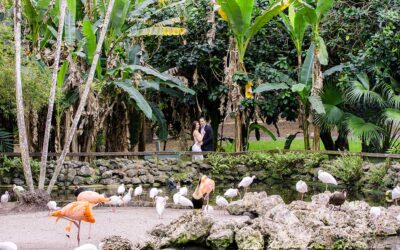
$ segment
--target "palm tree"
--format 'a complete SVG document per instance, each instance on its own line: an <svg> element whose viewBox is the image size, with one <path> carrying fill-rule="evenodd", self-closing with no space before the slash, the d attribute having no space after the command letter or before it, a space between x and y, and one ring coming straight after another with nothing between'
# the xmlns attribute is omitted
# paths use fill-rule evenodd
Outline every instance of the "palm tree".
<svg viewBox="0 0 400 250"><path fill-rule="evenodd" d="M14 0L14 27L15 49L15 59L16 89L17 113L17 119L19 134L19 139L23 166L23 170L25 178L29 191L34 191L34 188L30 164L29 153L28 141L26 133L24 114L23 97L22 91L21 68L21 4L21 0Z"/></svg>
<svg viewBox="0 0 400 250"><path fill-rule="evenodd" d="M67 0L61 0L61 4L58 29L57 35L56 52L54 56L54 60L52 78L52 83L50 91L48 107L45 128L41 160L40 165L40 172L38 188L40 189L44 189L46 170L47 159L49 142L50 138L51 123L53 115L53 110L55 99L56 94L59 64L61 51L62 37L63 33L66 10Z"/></svg>
<svg viewBox="0 0 400 250"><path fill-rule="evenodd" d="M279 0L273 3L257 17L255 17L253 23L254 0L216 0L220 6L220 13L227 22L233 34L237 53L237 58L235 56L231 56L231 64L235 65L234 73L242 72L246 75L246 71L244 61L245 54L251 40L270 20L289 6L295 0ZM240 109L241 101L245 95L241 86L237 83L232 83L230 89L229 97L232 101L232 110L235 114L235 152L242 151L243 147L243 142L242 127L245 120L245 113ZM227 76L226 77L230 78L233 76ZM247 92L251 93L251 89ZM233 62L237 60L237 63Z"/></svg>

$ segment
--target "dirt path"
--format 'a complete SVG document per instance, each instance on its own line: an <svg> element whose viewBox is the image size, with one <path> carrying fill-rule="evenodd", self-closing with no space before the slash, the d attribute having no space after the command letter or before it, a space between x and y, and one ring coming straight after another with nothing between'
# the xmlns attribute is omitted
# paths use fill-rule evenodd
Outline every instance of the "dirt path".
<svg viewBox="0 0 400 250"><path fill-rule="evenodd" d="M77 246L76 239L76 228L74 228L69 239L63 231L67 221L61 220L55 224L55 218L49 217L47 212L33 212L28 213L0 215L0 242L5 241L11 241L17 244L19 250L56 250L73 249ZM90 243L97 245L104 237L112 235L119 235L127 238L133 242L134 244L146 238L146 232L150 230L156 225L161 223L166 224L186 212L185 210L171 209L166 209L163 220L159 220L156 214L155 208L138 208L136 207L118 208L116 213L112 213L110 208L104 207L102 208L95 208L94 213L96 218L96 222L92 228L92 239L88 240L88 235L89 223L83 223L81 234L81 244ZM215 211L212 216L219 220L225 220L239 217L223 215L219 211Z"/></svg>

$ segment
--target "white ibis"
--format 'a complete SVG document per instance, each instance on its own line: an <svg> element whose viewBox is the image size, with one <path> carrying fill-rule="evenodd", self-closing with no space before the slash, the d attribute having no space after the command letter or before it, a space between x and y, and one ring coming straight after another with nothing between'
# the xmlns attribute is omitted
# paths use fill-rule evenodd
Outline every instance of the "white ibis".
<svg viewBox="0 0 400 250"><path fill-rule="evenodd" d="M124 195L122 199L124 206L126 206L131 200L133 190L132 186L130 189L129 187L128 193Z"/></svg>
<svg viewBox="0 0 400 250"><path fill-rule="evenodd" d="M122 196L125 192L125 186L126 185L122 184L118 187L117 192L117 194Z"/></svg>
<svg viewBox="0 0 400 250"><path fill-rule="evenodd" d="M185 196L189 195L188 194L188 188L186 187L181 187L179 190L180 195Z"/></svg>
<svg viewBox="0 0 400 250"><path fill-rule="evenodd" d="M178 192L173 195L173 200L174 204L177 204L175 205L179 204L179 199L181 195L180 192Z"/></svg>
<svg viewBox="0 0 400 250"><path fill-rule="evenodd" d="M327 191L328 184L337 185L337 182L335 178L329 173L322 170L319 170L318 173L318 179L325 184L326 184L326 189Z"/></svg>
<svg viewBox="0 0 400 250"><path fill-rule="evenodd" d="M225 198L221 196L217 196L216 199L216 205L217 203L218 207L223 208L227 207L229 204L229 203Z"/></svg>
<svg viewBox="0 0 400 250"><path fill-rule="evenodd" d="M15 184L13 186L13 191L16 195L17 196L17 200L18 202L21 195L21 193L22 193L26 190L21 186L19 186Z"/></svg>
<svg viewBox="0 0 400 250"><path fill-rule="evenodd" d="M246 194L248 188L252 183L254 180L256 176L251 176L253 177L248 176L246 177L244 177L241 181L238 186L238 188L243 187Z"/></svg>
<svg viewBox="0 0 400 250"><path fill-rule="evenodd" d="M240 195L240 193L238 189L229 188L224 194L224 196L230 198L231 202L233 198L239 195Z"/></svg>
<svg viewBox="0 0 400 250"><path fill-rule="evenodd" d="M389 202L393 202L394 201L397 206L397 201L400 197L400 187L398 185L392 190L388 190L386 193L386 195L390 195L391 193L391 199L388 199Z"/></svg>
<svg viewBox="0 0 400 250"><path fill-rule="evenodd" d="M206 205L203 210L205 214L212 214L214 212L214 208L210 205Z"/></svg>
<svg viewBox="0 0 400 250"><path fill-rule="evenodd" d="M167 200L170 199L167 196L163 197L160 196L156 196L155 198L156 206L156 210L160 220L161 218L162 220L162 216L165 210Z"/></svg>
<svg viewBox="0 0 400 250"><path fill-rule="evenodd" d="M18 248L16 244L12 242L0 242L0 250L18 250Z"/></svg>
<svg viewBox="0 0 400 250"><path fill-rule="evenodd" d="M194 207L193 202L184 196L180 195L179 198L178 204L184 207L192 207L192 208Z"/></svg>
<svg viewBox="0 0 400 250"><path fill-rule="evenodd" d="M138 197L138 199L140 202L140 198L143 192L143 189L141 185L139 185L139 186L135 188L134 193L135 198L137 195Z"/></svg>
<svg viewBox="0 0 400 250"><path fill-rule="evenodd" d="M121 206L123 203L123 202L120 196L114 196L116 195L109 197L110 201L105 204L108 204L112 206L112 211L115 212L117 206Z"/></svg>
<svg viewBox="0 0 400 250"><path fill-rule="evenodd" d="M59 209L61 208L57 207L57 203L54 201L49 201L46 206L47 206L47 207L50 211L54 211Z"/></svg>
<svg viewBox="0 0 400 250"><path fill-rule="evenodd" d="M304 195L307 191L308 193L308 187L306 183L304 181L300 180L296 183L296 189L301 195L301 200L303 200Z"/></svg>
<svg viewBox="0 0 400 250"><path fill-rule="evenodd" d="M7 191L1 196L0 200L1 204L5 204L8 203L9 199L9 195L10 196L8 191Z"/></svg>
<svg viewBox="0 0 400 250"><path fill-rule="evenodd" d="M372 222L374 223L375 227L375 231L377 231L378 227L378 222L377 224L378 219L380 216L382 212L381 208L379 207L371 207L370 210L370 217Z"/></svg>
<svg viewBox="0 0 400 250"><path fill-rule="evenodd" d="M155 197L163 192L161 191L163 190L155 188L151 188L149 193L149 197L154 201Z"/></svg>
<svg viewBox="0 0 400 250"><path fill-rule="evenodd" d="M99 244L97 248L95 245L91 244L85 244L79 247L74 249L75 250L104 250L104 245L106 244L102 242L102 243Z"/></svg>

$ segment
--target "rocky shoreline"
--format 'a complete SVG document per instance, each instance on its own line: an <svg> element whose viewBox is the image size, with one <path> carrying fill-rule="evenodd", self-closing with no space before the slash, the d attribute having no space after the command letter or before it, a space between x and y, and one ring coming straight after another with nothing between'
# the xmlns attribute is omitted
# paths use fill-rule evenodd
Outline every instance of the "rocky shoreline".
<svg viewBox="0 0 400 250"><path fill-rule="evenodd" d="M383 248L388 246L382 241L376 239L384 239L391 236L397 236L400 231L400 221L396 218L400 213L400 206L381 207L382 213L376 220L372 220L370 214L370 206L364 201L345 202L340 210L327 205L331 192L326 192L313 196L311 202L295 201L289 204L285 204L281 197L277 195L268 196L265 192L258 193L246 193L242 200L232 202L227 209L231 215L242 215L237 219L224 222L215 222L212 218L199 211L193 211L189 212L167 225L158 225L150 233L150 239L137 245L137 249L157 249L184 246L193 244L214 249L278 249L308 249L366 249L371 247L376 248Z"/></svg>

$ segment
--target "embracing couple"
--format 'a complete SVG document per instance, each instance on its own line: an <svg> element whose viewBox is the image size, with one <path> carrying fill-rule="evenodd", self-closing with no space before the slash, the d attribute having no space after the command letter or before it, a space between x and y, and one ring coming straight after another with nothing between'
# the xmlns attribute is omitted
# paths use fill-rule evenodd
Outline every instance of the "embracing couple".
<svg viewBox="0 0 400 250"><path fill-rule="evenodd" d="M192 149L193 152L212 151L214 150L213 141L213 131L211 127L206 121L204 117L200 117L199 121L194 121L192 125L192 135L194 142ZM203 155L193 155L193 160L201 160L203 159Z"/></svg>

